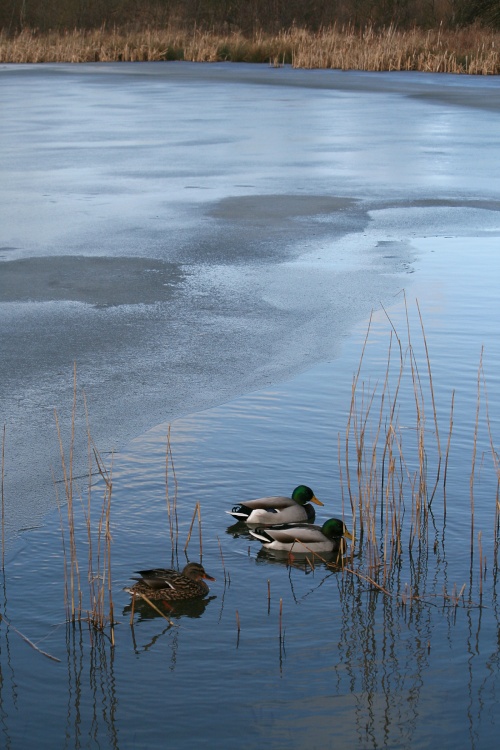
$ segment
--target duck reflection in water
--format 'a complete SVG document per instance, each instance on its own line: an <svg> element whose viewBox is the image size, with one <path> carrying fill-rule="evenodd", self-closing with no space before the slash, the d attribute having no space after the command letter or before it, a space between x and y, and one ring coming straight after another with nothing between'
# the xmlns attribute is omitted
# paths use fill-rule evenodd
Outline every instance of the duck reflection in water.
<svg viewBox="0 0 500 750"><path fill-rule="evenodd" d="M251 541L254 540L250 532L250 528L244 521L240 521L233 524L226 528L226 533L234 538L240 538L247 539Z"/></svg>
<svg viewBox="0 0 500 750"><path fill-rule="evenodd" d="M217 598L216 596L209 596L209 597L187 600L176 601L175 603L166 603L167 606L162 605L162 602L156 602L159 609L165 608L165 613L169 619L180 619L184 617L194 618L200 618L204 613L206 608L211 601ZM148 603L139 597L136 597L134 611L138 616L136 622L148 621L158 618L162 619L161 613L151 608ZM132 612L132 604L130 601L123 609L122 614L129 617Z"/></svg>
<svg viewBox="0 0 500 750"><path fill-rule="evenodd" d="M343 558L347 548L330 553L322 553L321 556L311 553L306 556L302 554L296 556L291 552L279 551L262 548L256 554L256 562L260 565L278 565L303 571L306 576L313 573L319 569L331 571L341 569Z"/></svg>

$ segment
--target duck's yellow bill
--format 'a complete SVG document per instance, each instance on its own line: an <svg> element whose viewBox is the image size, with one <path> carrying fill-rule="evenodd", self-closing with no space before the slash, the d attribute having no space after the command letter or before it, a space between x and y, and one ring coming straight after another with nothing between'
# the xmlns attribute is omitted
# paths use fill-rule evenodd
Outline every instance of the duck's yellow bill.
<svg viewBox="0 0 500 750"><path fill-rule="evenodd" d="M313 495L312 499L311 497L311 502L312 502L320 506L324 506L324 505L317 497Z"/></svg>
<svg viewBox="0 0 500 750"><path fill-rule="evenodd" d="M354 542L355 540L355 539L351 533L346 529L345 530L343 535L349 539Z"/></svg>

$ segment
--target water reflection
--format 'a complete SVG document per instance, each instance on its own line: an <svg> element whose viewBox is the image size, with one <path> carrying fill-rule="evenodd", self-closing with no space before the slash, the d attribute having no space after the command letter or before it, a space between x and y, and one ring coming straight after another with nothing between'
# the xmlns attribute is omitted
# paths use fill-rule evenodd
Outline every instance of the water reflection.
<svg viewBox="0 0 500 750"><path fill-rule="evenodd" d="M32 737L46 735L36 747L53 750L45 718L50 714L55 729L65 734L65 747L117 747L118 726L121 750L138 746L136 716L145 717L140 727L142 746L162 748L166 732L172 733L176 747L186 747L210 736L218 737L218 747L231 749L244 721L247 747L329 747L462 747L464 742L474 748L495 747L500 665L499 616L497 597L498 518L493 516L498 476L489 470L489 440L477 440L482 466L476 482L475 530L472 545L469 488L470 457L461 439L451 454L446 488L435 493L425 512L415 513L409 504L391 517L386 493L357 547L357 557L336 568L326 556L321 560L268 551L250 538L246 523L225 524L228 497L261 482L290 481L290 472L317 477L323 495L335 497L335 513L345 515L335 473L336 451L332 422L349 400L349 389L340 394L338 361L281 388L181 420L174 430L173 450L179 482L179 539L185 540L196 503L202 503L204 561L217 578L216 596L180 603L164 611L173 625L137 598L134 625L130 627L131 604L122 591L132 570L170 557L170 540L164 494L164 447L157 435L145 440L142 460L114 468L113 523L113 585L121 622L116 628L117 644L114 650L104 636L82 625L54 632L50 628L61 619L60 580L62 565L49 527L31 533L26 557L8 561L13 580L18 575L9 604L13 624L31 634L51 630L47 650L62 656L63 665L48 662L55 671L46 700L42 700L47 679L46 658L30 650L4 622L0 625L0 735L6 748L23 747L23 717L29 711ZM412 533L401 534L398 548L392 538L403 514ZM191 717L190 698L197 689L203 696L198 716ZM431 445L425 461L429 478L436 460ZM29 600L33 590L45 592L35 608ZM378 353L367 351L372 378ZM493 416L499 402L494 391L490 402ZM405 429L405 447L416 442ZM168 717L161 712L167 700L172 706ZM85 526L79 529L86 550ZM401 424L409 423L402 408ZM255 440L266 430L266 440Z"/></svg>
<svg viewBox="0 0 500 750"><path fill-rule="evenodd" d="M204 613L206 608L211 601L217 598L215 595L204 598L176 602L172 604L159 601L154 603L160 608L164 605L165 614L170 620L181 619L182 617L195 618L200 618ZM136 597L134 608L132 610L132 602L128 603L122 610L123 615L129 622L132 612L138 616L134 621L134 625L146 620L163 619L161 613L150 607L150 605L139 597Z"/></svg>
<svg viewBox="0 0 500 750"><path fill-rule="evenodd" d="M10 635L9 628L2 616L0 623L2 637L0 641L0 718L1 734L3 738L3 743L6 749L12 748L12 740L9 730L9 717L8 706L12 705L15 710L17 707L17 692L18 690L13 667L10 640ZM2 584L3 598L2 614L7 612L7 600L5 580L5 576L3 576Z"/></svg>
<svg viewBox="0 0 500 750"><path fill-rule="evenodd" d="M88 630L82 622L66 626L67 679L67 710L64 747L73 749L88 746L89 737L97 743L117 750L119 746L118 738L117 715L118 698L114 667L115 651L106 635L93 630Z"/></svg>
<svg viewBox="0 0 500 750"><path fill-rule="evenodd" d="M254 541L250 533L250 527L244 522L237 522L226 528L226 533L236 539L241 538L245 539L249 541Z"/></svg>

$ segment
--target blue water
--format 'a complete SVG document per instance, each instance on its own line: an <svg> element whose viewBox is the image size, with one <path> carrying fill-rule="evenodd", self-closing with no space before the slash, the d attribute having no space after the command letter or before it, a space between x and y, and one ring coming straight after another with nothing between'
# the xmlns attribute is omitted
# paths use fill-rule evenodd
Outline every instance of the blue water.
<svg viewBox="0 0 500 750"><path fill-rule="evenodd" d="M179 529L172 549L166 500L165 473L168 425L159 425L116 455L102 457L113 473L111 527L116 646L83 624L74 628L64 625L61 535L57 513L14 550L6 561L3 610L17 628L61 662L55 662L30 648L13 630L1 625L1 732L5 748L95 748L223 747L360 748L496 747L499 667L496 543L497 476L489 443L499 439L498 237L414 239L419 255L411 285L403 274L407 301L399 294L388 309L374 313L357 391L372 395L378 411L392 325L407 352L406 309L425 408L425 442L430 486L436 475L436 438L423 337L416 302L418 298L428 348L442 445L447 445L452 391L455 399L445 493L442 474L420 542L409 549L412 502L404 483L403 551L400 560L379 573L384 592L361 576L374 576L366 536L346 565L360 575L331 569L319 560L315 568L266 557L241 528L234 529L225 511L238 501L268 493L288 493L299 482L310 484L324 504L317 517L342 516L350 529L354 521L348 497L344 454L352 381L358 367L369 321L345 338L340 356L283 383L177 420L170 425L169 502L176 498ZM202 563L216 579L206 600L172 615L174 626L144 607L135 613L133 629L129 623L129 597L122 589L137 568L185 562L184 547L197 502L202 515ZM410 370L405 367L396 422L406 464L403 474L411 477L416 465L414 388ZM375 532L381 560L388 535L382 513L376 511ZM88 549L79 511L78 551L84 580ZM471 474L476 433L473 552L471 558ZM190 560L201 556L197 521L186 552ZM94 476L96 521L101 507L102 483ZM484 383L477 375L483 346ZM476 425L478 381L480 385L478 429ZM465 585L456 607L452 599Z"/></svg>
<svg viewBox="0 0 500 750"><path fill-rule="evenodd" d="M3 66L0 72L3 99L0 257L2 418L7 424L5 488L7 541L0 613L0 748L81 748L274 748L496 748L498 743L499 625L497 592L499 396L499 266L498 80L477 77L278 69L249 65L183 64ZM327 562L268 556L224 511L243 499L289 491L304 481L325 504L316 517L341 516L357 537L340 571ZM123 590L138 568L182 564L199 558L214 577L208 598L170 611L171 622L142 604L131 619L130 596ZM68 469L74 360L78 373L74 495L78 568L72 571L82 593L82 618L68 626L65 590L72 546L53 412L58 409ZM112 591L115 627L99 632L87 623L89 554L93 592L103 583L105 619ZM106 564L105 487L95 463L94 448L112 478L110 525L111 578ZM82 389L86 396L92 444L87 445ZM90 494L90 537L85 525ZM137 287L137 269L147 269Z"/></svg>

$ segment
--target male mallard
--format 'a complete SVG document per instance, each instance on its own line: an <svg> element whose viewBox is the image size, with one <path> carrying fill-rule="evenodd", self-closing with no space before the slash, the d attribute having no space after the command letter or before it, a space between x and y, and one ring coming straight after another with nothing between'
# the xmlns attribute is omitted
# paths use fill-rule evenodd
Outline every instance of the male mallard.
<svg viewBox="0 0 500 750"><path fill-rule="evenodd" d="M310 502L323 506L323 503L316 498L313 491L305 485L300 485L294 489L291 497L277 496L258 498L233 507L231 511L225 511L236 519L251 524L272 524L313 521L315 517L315 511Z"/></svg>
<svg viewBox="0 0 500 750"><path fill-rule="evenodd" d="M313 552L324 553L339 552L344 536L352 540L354 539L341 519L329 519L321 526L304 523L272 525L265 528L259 528L249 531L251 535L263 543L263 549L269 549L293 552L295 554Z"/></svg>
<svg viewBox="0 0 500 750"><path fill-rule="evenodd" d="M201 564L195 563L188 563L181 572L171 569L165 569L161 568L141 571L137 571L141 578L134 578L137 582L124 590L132 594L143 594L152 600L158 600L175 601L191 599L206 595L209 591L207 584L201 579L216 580L206 572Z"/></svg>

